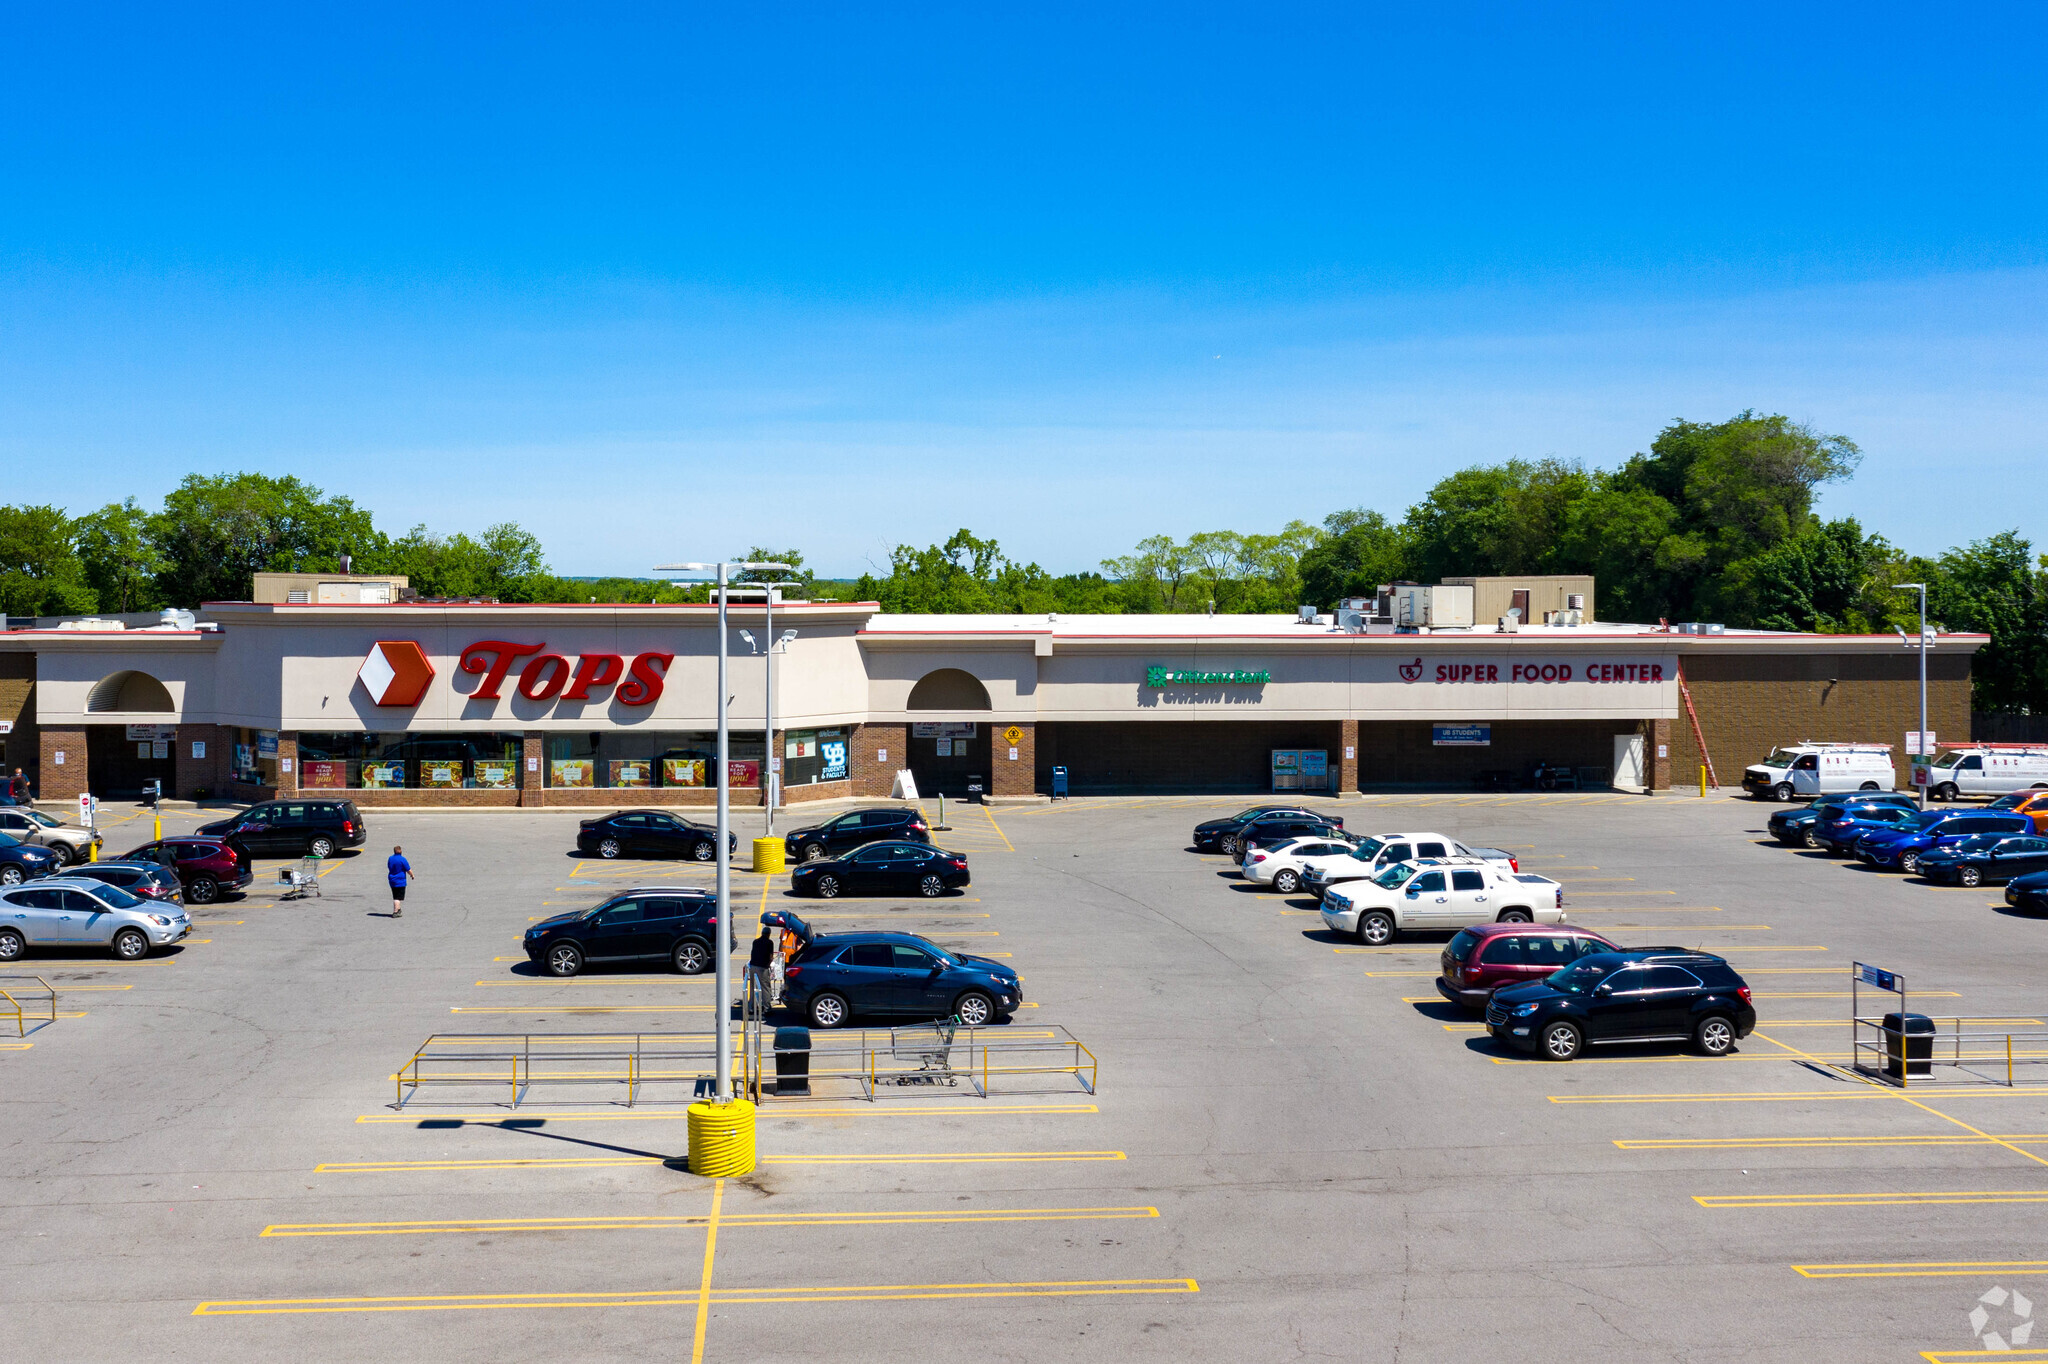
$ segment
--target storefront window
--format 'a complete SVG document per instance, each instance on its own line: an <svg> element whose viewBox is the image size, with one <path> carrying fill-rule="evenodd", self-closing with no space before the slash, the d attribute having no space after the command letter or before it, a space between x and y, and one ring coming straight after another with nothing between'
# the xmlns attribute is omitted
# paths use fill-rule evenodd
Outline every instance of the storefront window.
<svg viewBox="0 0 2048 1364"><path fill-rule="evenodd" d="M843 728L830 729L786 731L784 738L784 759L783 782L785 787L808 785L848 779L849 733Z"/></svg>
<svg viewBox="0 0 2048 1364"><path fill-rule="evenodd" d="M552 733L544 737L546 785L553 788L602 789L702 788L716 786L716 732L617 731L566 734ZM765 750L759 733L729 735L730 783L735 790L756 787Z"/></svg>
<svg viewBox="0 0 2048 1364"><path fill-rule="evenodd" d="M301 789L464 789L515 790L521 785L523 735L516 733L301 733L298 742Z"/></svg>
<svg viewBox="0 0 2048 1364"><path fill-rule="evenodd" d="M272 786L277 783L278 745L278 731L243 727L231 729L231 764L234 780L245 783Z"/></svg>

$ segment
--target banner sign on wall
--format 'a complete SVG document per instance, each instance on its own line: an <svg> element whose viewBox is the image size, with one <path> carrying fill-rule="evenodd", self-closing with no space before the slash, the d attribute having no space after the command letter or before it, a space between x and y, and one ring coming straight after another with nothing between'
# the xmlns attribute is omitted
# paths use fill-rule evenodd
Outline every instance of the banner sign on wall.
<svg viewBox="0 0 2048 1364"><path fill-rule="evenodd" d="M1463 725L1440 724L1432 726L1433 746L1490 746L1490 724L1469 724Z"/></svg>
<svg viewBox="0 0 2048 1364"><path fill-rule="evenodd" d="M973 722L913 722L912 727L912 737L940 739L969 739L975 737L979 726Z"/></svg>

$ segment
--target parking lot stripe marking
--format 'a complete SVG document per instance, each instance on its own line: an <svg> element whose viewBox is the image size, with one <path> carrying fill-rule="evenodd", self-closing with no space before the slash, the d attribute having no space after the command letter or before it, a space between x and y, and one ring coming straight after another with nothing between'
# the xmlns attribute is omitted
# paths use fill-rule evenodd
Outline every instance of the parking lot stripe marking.
<svg viewBox="0 0 2048 1364"><path fill-rule="evenodd" d="M1633 907L1591 907L1575 909L1580 914L1690 913L1726 912L1720 907L1692 906L1637 906Z"/></svg>
<svg viewBox="0 0 2048 1364"><path fill-rule="evenodd" d="M1811 1091L1649 1094L1548 1095L1548 1101L1555 1104L1601 1104L1829 1101L1875 1099L1894 1097L1876 1083L1857 1080L1852 1088L1829 1091ZM2009 1089L2003 1086L1987 1086L1981 1089L1961 1089L1946 1098L2036 1097L2048 1094L2048 1087L2024 1087Z"/></svg>
<svg viewBox="0 0 2048 1364"><path fill-rule="evenodd" d="M1673 1138L1616 1140L1613 1145L1622 1150L1717 1150L1929 1147L1994 1144L1992 1138L1949 1133L1852 1136L1804 1136L1705 1138ZM2029 1137L2019 1133L2002 1139L2010 1141L2045 1141L2048 1136Z"/></svg>
<svg viewBox="0 0 2048 1364"><path fill-rule="evenodd" d="M12 1041L10 1042L0 1043L0 1051L25 1051L33 1048L35 1044L23 1041Z"/></svg>
<svg viewBox="0 0 2048 1364"><path fill-rule="evenodd" d="M1603 877L1579 877L1557 878L1565 884L1594 884L1601 883L1634 882L1637 878L1624 876L1605 876ZM1551 870L1564 870L1564 868L1554 868Z"/></svg>
<svg viewBox="0 0 2048 1364"><path fill-rule="evenodd" d="M1981 1350L1957 1351L1923 1351L1920 1356L1925 1364L1985 1364L1988 1360L1996 1364L2048 1364L2048 1351L2021 1348L1997 1352Z"/></svg>
<svg viewBox="0 0 2048 1364"><path fill-rule="evenodd" d="M972 1164L1091 1162L1120 1161L1128 1159L1123 1151L1076 1150L1036 1152L977 1152L784 1155L762 1157L762 1165ZM665 1158L649 1156L620 1157L510 1158L454 1160L331 1162L315 1165L313 1172L323 1174L464 1172L527 1169L609 1168L662 1165Z"/></svg>
<svg viewBox="0 0 2048 1364"><path fill-rule="evenodd" d="M698 1292L693 1339L693 1364L701 1364L704 1356L717 1237L725 1178L715 1180L707 1227L701 1279Z"/></svg>
<svg viewBox="0 0 2048 1364"><path fill-rule="evenodd" d="M1435 954L1440 952L1442 944L1430 944L1417 946L1392 946L1370 947L1364 946L1336 947L1331 950L1337 953L1412 954L1421 953Z"/></svg>
<svg viewBox="0 0 2048 1364"><path fill-rule="evenodd" d="M600 1216L547 1218L469 1219L443 1221L277 1224L263 1228L261 1238L458 1234L503 1234L526 1232L714 1229L1039 1222L1048 1221L1155 1219L1160 1215L1155 1207L1135 1206L1026 1209L971 1209L796 1213L718 1213L722 1183L710 1214Z"/></svg>
<svg viewBox="0 0 2048 1364"><path fill-rule="evenodd" d="M130 991L135 987L131 984L67 984L60 981L54 983L52 988L59 993Z"/></svg>
<svg viewBox="0 0 2048 1364"><path fill-rule="evenodd" d="M1096 1104L983 1106L958 1104L935 1106L900 1105L887 1101L846 1106L773 1105L769 1110L773 1120L864 1117L997 1117L1013 1115L1082 1115L1100 1112ZM448 1112L416 1109L411 1112L359 1115L355 1122L360 1125L400 1124L417 1126L424 1121L463 1121L489 1125L538 1119L549 1121L685 1121L685 1110L681 1107L661 1112L623 1110L604 1112L500 1110L485 1112Z"/></svg>
<svg viewBox="0 0 2048 1364"><path fill-rule="evenodd" d="M992 810L987 805L983 805L978 808L998 837L1002 839L1006 851L1015 852L1014 847L993 817Z"/></svg>
<svg viewBox="0 0 2048 1364"><path fill-rule="evenodd" d="M1734 953L1774 953L1797 952L1826 952L1831 950L1825 946L1809 945L1790 945L1786 946L1733 946L1717 948L1716 953L1723 955Z"/></svg>
<svg viewBox="0 0 2048 1364"><path fill-rule="evenodd" d="M1852 997L1851 992L1775 992L1763 991L1754 993L1754 998L1798 998L1821 999L1848 999ZM1951 991L1923 991L1916 990L1913 994L1917 997L1939 997L1954 998L1961 997L1961 992Z"/></svg>
<svg viewBox="0 0 2048 1364"><path fill-rule="evenodd" d="M2048 1190L2010 1190L2002 1191L1891 1193L1694 1196L1694 1201L1704 1208L1722 1210L1732 1209L1921 1206L1960 1204L2008 1204L2048 1202Z"/></svg>
<svg viewBox="0 0 2048 1364"><path fill-rule="evenodd" d="M1429 971L1369 971L1362 974L1370 978L1383 977L1408 977L1429 978L1437 976L1439 972ZM1413 1002L1405 999L1404 1002Z"/></svg>
<svg viewBox="0 0 2048 1364"><path fill-rule="evenodd" d="M1658 923L1619 923L1601 925L1603 932L1623 929L1654 929L1661 932L1695 931L1710 932L1775 931L1770 925L1695 924L1691 925L1677 925Z"/></svg>
<svg viewBox="0 0 2048 1364"><path fill-rule="evenodd" d="M1084 1296L1190 1294L1200 1292L1198 1281L1189 1278L1082 1281L1044 1281L737 1289L713 1289L706 1305L783 1305L816 1302L860 1302ZM675 1289L608 1293L456 1295L401 1297L352 1297L205 1301L196 1306L192 1315L203 1316L469 1310L520 1308L569 1308L690 1306L698 1303L701 1290Z"/></svg>
<svg viewBox="0 0 2048 1364"><path fill-rule="evenodd" d="M1678 892L1671 890L1639 890L1575 892L1580 898L1603 897L1620 897L1636 895L1669 895L1676 896Z"/></svg>
<svg viewBox="0 0 2048 1364"><path fill-rule="evenodd" d="M713 1012L716 1006L708 1004L688 1005L541 1005L522 1007L450 1006L450 1012L456 1014L499 1015L529 1015L556 1013L579 1014L639 1013L660 1013L675 1012L706 1013Z"/></svg>
<svg viewBox="0 0 2048 1364"><path fill-rule="evenodd" d="M580 985L626 985L630 986L669 985L696 982L713 982L715 978L707 972L695 977L679 975L651 977L592 975L490 981L478 980L473 985L482 988L567 986Z"/></svg>
<svg viewBox="0 0 2048 1364"><path fill-rule="evenodd" d="M1815 1279L1937 1277L1979 1276L1986 1273L2036 1271L2048 1268L2048 1261L1988 1261L1984 1262L1859 1263L1792 1265L1792 1269L1803 1277Z"/></svg>

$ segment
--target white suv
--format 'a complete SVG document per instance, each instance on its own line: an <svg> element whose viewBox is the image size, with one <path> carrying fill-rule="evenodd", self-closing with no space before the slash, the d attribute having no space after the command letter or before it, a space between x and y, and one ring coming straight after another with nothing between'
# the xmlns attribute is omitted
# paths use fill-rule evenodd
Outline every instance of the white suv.
<svg viewBox="0 0 2048 1364"><path fill-rule="evenodd" d="M1506 871L1497 865L1466 858L1407 862L1387 869L1373 880L1348 883L1325 893L1322 914L1326 927L1371 945L1384 945L1405 929L1450 930L1488 922L1565 923L1562 884L1541 875Z"/></svg>
<svg viewBox="0 0 2048 1364"><path fill-rule="evenodd" d="M1510 854L1496 849L1470 848L1439 832L1381 833L1361 838L1349 861L1330 858L1306 868L1301 883L1319 896L1338 883L1375 877L1390 867L1413 860L1474 857L1513 873L1519 865Z"/></svg>
<svg viewBox="0 0 2048 1364"><path fill-rule="evenodd" d="M180 904L148 900L117 887L83 878L49 878L0 892L0 964L18 961L30 947L105 947L121 960L140 960L156 948L168 947L191 933L190 912Z"/></svg>

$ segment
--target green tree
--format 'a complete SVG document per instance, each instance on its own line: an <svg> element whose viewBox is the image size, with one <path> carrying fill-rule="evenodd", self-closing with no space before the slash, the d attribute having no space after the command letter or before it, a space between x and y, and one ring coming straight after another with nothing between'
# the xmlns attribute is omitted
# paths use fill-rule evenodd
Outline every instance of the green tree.
<svg viewBox="0 0 2048 1364"><path fill-rule="evenodd" d="M1130 585L1138 598L1146 603L1143 610L1174 613L1188 609L1183 597L1192 594L1188 589L1189 580L1197 565L1190 551L1169 536L1157 535L1139 541L1132 554L1102 561L1101 567L1110 577Z"/></svg>
<svg viewBox="0 0 2048 1364"><path fill-rule="evenodd" d="M77 548L87 582L94 588L103 609L120 612L146 611L161 604L155 581L167 563L151 537L150 517L131 496L122 503L111 504L83 517L74 524Z"/></svg>
<svg viewBox="0 0 2048 1364"><path fill-rule="evenodd" d="M1866 536L1855 519L1840 519L1785 540L1764 553L1730 566L1727 595L1744 603L1742 623L1773 630L1863 633L1870 629L1882 607L1875 597L1877 571L1894 557L1890 546L1879 536Z"/></svg>
<svg viewBox="0 0 2048 1364"><path fill-rule="evenodd" d="M1324 521L1325 535L1299 559L1300 601L1295 604L1311 604L1327 609L1346 597L1373 595L1378 586L1401 580L1408 574L1408 546L1404 532L1377 512L1359 508L1330 514Z"/></svg>
<svg viewBox="0 0 2048 1364"><path fill-rule="evenodd" d="M1973 659L1973 708L1989 712L2034 714L2048 699L2048 568L2035 559L2030 543L2016 531L2006 531L1949 551L1934 562L1932 575L1917 580L1929 583L1929 615L1947 629L1988 632L1992 639ZM1915 610L1911 594L1901 594L1901 615Z"/></svg>
<svg viewBox="0 0 2048 1364"><path fill-rule="evenodd" d="M191 607L208 600L246 600L253 594L253 575L260 571L338 571L341 555L349 552L365 563L376 562L387 546L368 513L344 496L330 497L295 477L244 473L218 476L188 475L149 523L150 539L165 561L155 580L160 597L170 604Z"/></svg>
<svg viewBox="0 0 2048 1364"><path fill-rule="evenodd" d="M1404 528L1411 547L1411 562L1417 578L1432 581L1448 576L1544 573L1562 571L1556 555L1571 504L1595 489L1598 478L1579 464L1548 460L1534 462L1516 459L1495 466L1480 466L1456 472L1434 486L1422 502L1409 509Z"/></svg>
<svg viewBox="0 0 2048 1364"><path fill-rule="evenodd" d="M0 507L0 605L8 615L41 616L87 614L99 609L97 594L87 580L83 564L77 552L74 525L58 508L48 505Z"/></svg>

